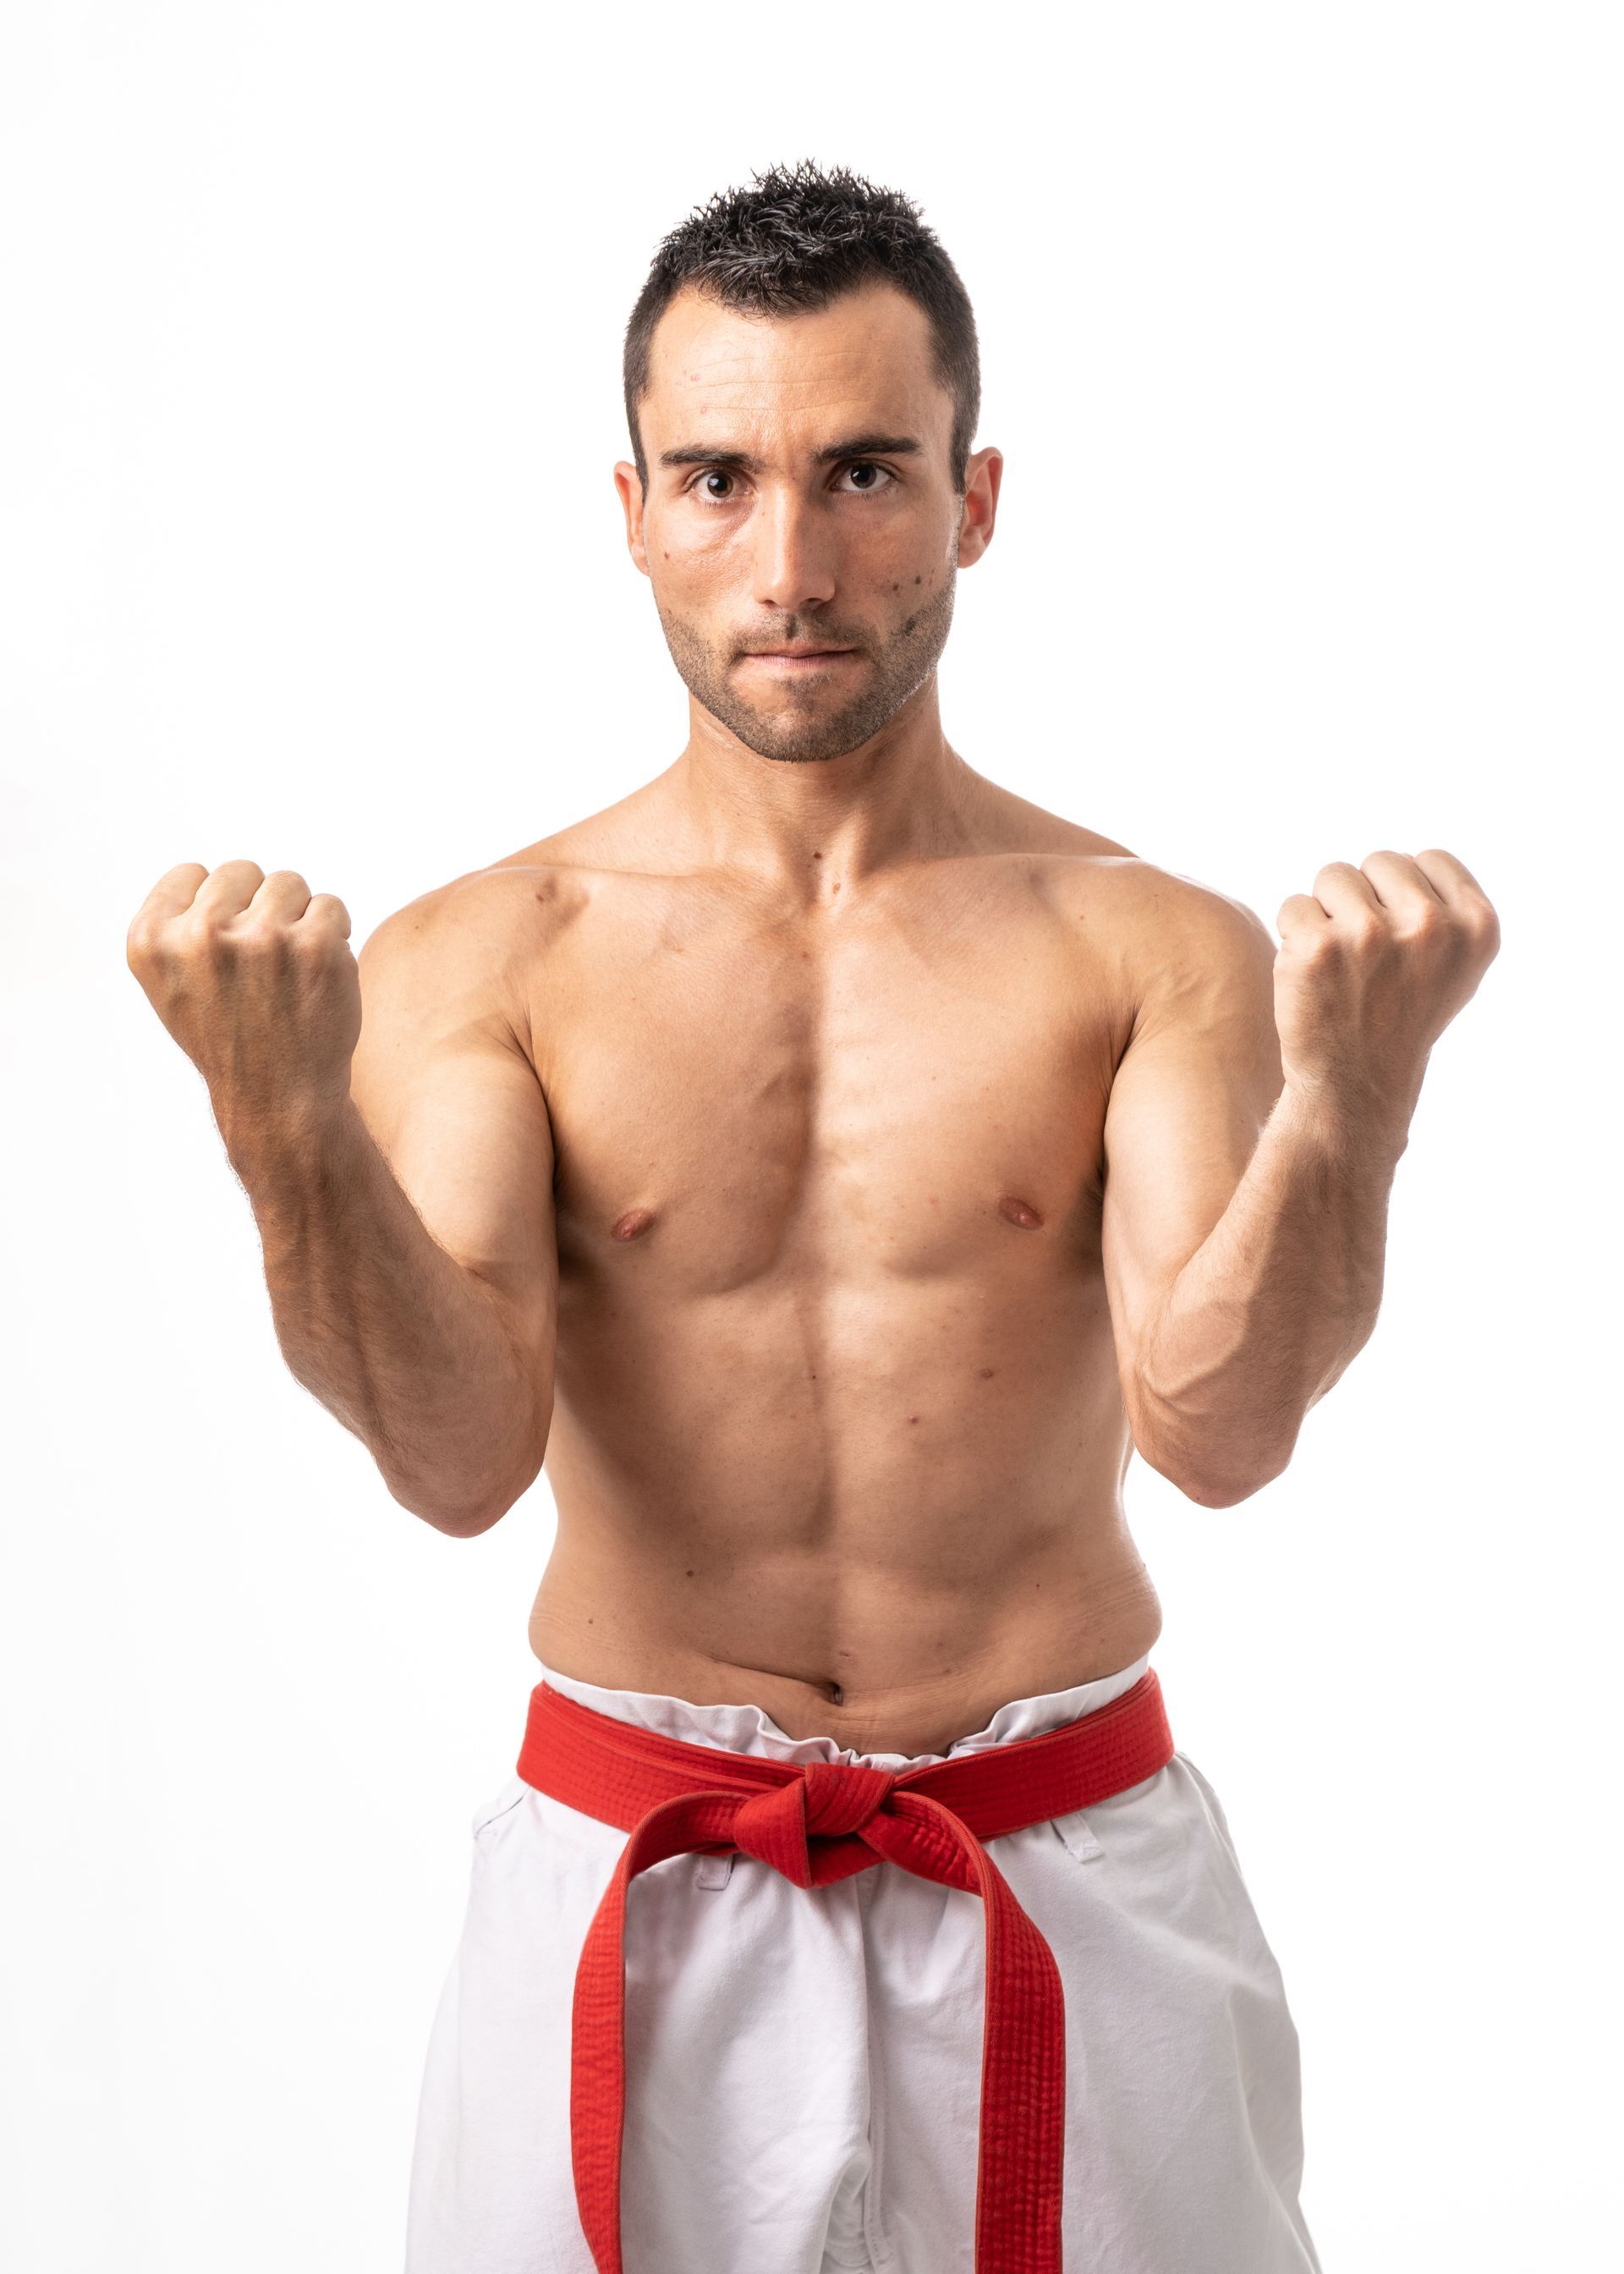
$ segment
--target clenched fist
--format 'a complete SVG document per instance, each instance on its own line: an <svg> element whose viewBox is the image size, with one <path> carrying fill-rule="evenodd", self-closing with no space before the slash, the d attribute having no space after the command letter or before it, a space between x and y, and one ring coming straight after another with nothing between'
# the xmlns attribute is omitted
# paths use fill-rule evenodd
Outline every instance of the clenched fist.
<svg viewBox="0 0 1624 2274"><path fill-rule="evenodd" d="M363 1017L358 968L349 942L350 919L342 901L330 893L312 894L301 876L283 870L267 876L253 862L238 859L209 870L197 863L178 864L158 880L138 911L127 933L127 961L166 1028L203 1074L229 1154L234 1162L252 1146L306 1130L343 1104Z"/></svg>
<svg viewBox="0 0 1624 2274"><path fill-rule="evenodd" d="M1472 995L1500 944L1496 911L1471 874L1449 853L1433 848L1411 856L1390 851L1373 852L1358 869L1339 861L1320 870L1312 894L1294 894L1282 904L1275 922L1282 938L1274 966L1274 1005L1286 1086L1305 1103L1402 1149L1433 1042Z"/></svg>

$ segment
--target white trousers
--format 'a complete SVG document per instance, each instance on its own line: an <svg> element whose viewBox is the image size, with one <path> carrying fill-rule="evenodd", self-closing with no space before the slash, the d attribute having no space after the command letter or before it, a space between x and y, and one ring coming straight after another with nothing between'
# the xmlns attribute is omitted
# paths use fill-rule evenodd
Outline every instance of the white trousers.
<svg viewBox="0 0 1624 2274"><path fill-rule="evenodd" d="M753 1856L670 1856L632 1881L625 1933L627 2090L621 2187L624 2274L972 2274L984 1977L982 1901L883 1862L828 1886L803 1890ZM1319 2274L1298 2201L1302 2161L1298 2047L1278 1967L1255 1915L1216 1796L1194 1764L1177 1752L1156 1774L1109 1800L987 1843L1013 1893L1052 1947L1064 1992L1066 2064L1064 2261L1067 2274ZM569 2120L572 1996L581 1946L628 1835L535 1790L515 1774L476 1812L466 1918L432 2026L411 2172L405 2274L594 2274L574 2197ZM792 1740L763 1711L604 1688L541 1668L552 1686L602 1713L687 1742L792 1762L844 1761L900 1770L946 1757L855 1753L826 1736ZM1109 1677L1001 1706L951 1757L1042 1734L1106 1705L1144 1673L1147 1656Z"/></svg>

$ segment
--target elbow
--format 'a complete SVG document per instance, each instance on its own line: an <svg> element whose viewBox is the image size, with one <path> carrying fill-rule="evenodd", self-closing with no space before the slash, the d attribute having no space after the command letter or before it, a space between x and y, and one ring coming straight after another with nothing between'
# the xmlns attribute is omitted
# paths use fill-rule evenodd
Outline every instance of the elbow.
<svg viewBox="0 0 1624 2274"><path fill-rule="evenodd" d="M1209 1473L1172 1478L1186 1498L1205 1508L1218 1509L1233 1507L1256 1495L1281 1472L1276 1468L1263 1474L1239 1479L1216 1477Z"/></svg>
<svg viewBox="0 0 1624 2274"><path fill-rule="evenodd" d="M396 1491L392 1496L442 1533L455 1539L473 1538L491 1530L505 1516L533 1480L530 1477L515 1489L507 1489L476 1502L438 1497L429 1502L417 1496L410 1498Z"/></svg>
<svg viewBox="0 0 1624 2274"><path fill-rule="evenodd" d="M1277 1449L1250 1448L1248 1459L1232 1465L1196 1463L1172 1478L1186 1497L1206 1508L1229 1508L1252 1497L1283 1473L1289 1462L1294 1446L1289 1444Z"/></svg>
<svg viewBox="0 0 1624 2274"><path fill-rule="evenodd" d="M1294 1447L1273 1448L1248 1446L1244 1459L1227 1462L1214 1458L1210 1450L1166 1443L1136 1429L1133 1442L1142 1459L1194 1503L1206 1508L1230 1508L1253 1496L1285 1472Z"/></svg>
<svg viewBox="0 0 1624 2274"><path fill-rule="evenodd" d="M426 1492L420 1487L394 1482L385 1477L387 1487L395 1502L449 1538L472 1538L493 1527L517 1497L517 1494L488 1496L478 1500L443 1492Z"/></svg>
<svg viewBox="0 0 1624 2274"><path fill-rule="evenodd" d="M452 1512L449 1520L442 1521L440 1527L454 1537L470 1538L491 1530L529 1490L540 1473L545 1457L545 1439L527 1457L517 1472L480 1502Z"/></svg>
<svg viewBox="0 0 1624 2274"><path fill-rule="evenodd" d="M523 1455L504 1476L486 1481L477 1491L451 1488L442 1482L432 1489L415 1480L410 1486L384 1472L386 1485L397 1502L448 1537L462 1539L476 1537L492 1529L530 1487L542 1470L548 1435L544 1427L527 1444Z"/></svg>
<svg viewBox="0 0 1624 2274"><path fill-rule="evenodd" d="M417 1511L436 1529L450 1538L465 1539L475 1537L492 1528L506 1512L511 1502L503 1501L479 1504L469 1508Z"/></svg>

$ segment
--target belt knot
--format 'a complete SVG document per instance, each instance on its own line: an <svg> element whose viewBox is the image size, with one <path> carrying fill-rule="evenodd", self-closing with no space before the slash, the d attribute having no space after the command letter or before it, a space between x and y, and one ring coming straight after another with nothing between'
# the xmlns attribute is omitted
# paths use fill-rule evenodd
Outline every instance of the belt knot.
<svg viewBox="0 0 1624 2274"><path fill-rule="evenodd" d="M770 1864L797 1886L809 1888L814 1883L809 1841L845 1839L858 1834L885 1806L898 1773L854 1764L810 1762L793 1780L743 1801L735 1818L731 1835L736 1848Z"/></svg>

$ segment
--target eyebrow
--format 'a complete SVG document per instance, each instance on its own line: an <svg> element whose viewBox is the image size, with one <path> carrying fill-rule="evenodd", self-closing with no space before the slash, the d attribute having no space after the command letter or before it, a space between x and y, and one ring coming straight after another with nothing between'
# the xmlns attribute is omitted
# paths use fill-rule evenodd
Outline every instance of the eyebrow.
<svg viewBox="0 0 1624 2274"><path fill-rule="evenodd" d="M825 464L849 458L921 454L923 447L917 438L868 433L844 439L815 453L814 463ZM658 462L662 466L714 465L755 473L763 470L763 462L752 455L735 449L707 448L700 445L687 445L661 452Z"/></svg>

